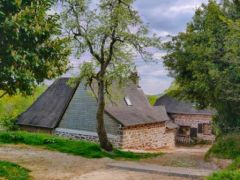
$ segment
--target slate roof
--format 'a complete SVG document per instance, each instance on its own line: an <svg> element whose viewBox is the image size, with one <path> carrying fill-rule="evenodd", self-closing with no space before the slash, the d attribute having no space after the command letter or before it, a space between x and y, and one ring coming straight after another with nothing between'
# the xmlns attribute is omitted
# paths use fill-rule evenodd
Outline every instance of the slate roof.
<svg viewBox="0 0 240 180"><path fill-rule="evenodd" d="M105 112L112 116L116 120L125 126L131 126L147 124L151 123L164 122L170 120L167 114L166 110L164 106L158 107L154 107L150 105L144 93L138 86L133 83L130 83L124 87L113 86L111 93L113 98L106 98L106 105ZM53 83L36 101L27 111L20 115L17 122L19 125L23 125L37 127L47 128L54 129L60 122L77 88L77 87L72 88L67 84L68 78L60 78ZM128 97L132 104L131 106L127 105L127 104L123 98Z"/></svg>
<svg viewBox="0 0 240 180"><path fill-rule="evenodd" d="M168 113L183 114L208 115L213 115L215 111L207 109L199 110L195 108L191 102L177 100L176 98L171 97L167 95L164 95L158 99L157 100L154 106L165 106L166 110Z"/></svg>
<svg viewBox="0 0 240 180"><path fill-rule="evenodd" d="M17 124L21 125L39 127L52 129L56 127L61 119L74 93L76 88L72 88L68 85L67 84L67 80L68 82L69 78L61 78L59 79L58 79L42 94L33 104L26 112L22 113L18 119Z"/></svg>
<svg viewBox="0 0 240 180"><path fill-rule="evenodd" d="M159 108L154 107L149 104L148 100L145 95L141 88L138 88L138 86L132 83L129 83L128 85L120 89L116 87L112 89L112 94L117 96L117 100L113 100L113 104L108 100L105 110L116 119L121 122L124 126L131 126L145 124L161 122L168 121L169 119L166 110L163 106ZM131 102L131 106L127 105L127 104L123 98L128 97Z"/></svg>

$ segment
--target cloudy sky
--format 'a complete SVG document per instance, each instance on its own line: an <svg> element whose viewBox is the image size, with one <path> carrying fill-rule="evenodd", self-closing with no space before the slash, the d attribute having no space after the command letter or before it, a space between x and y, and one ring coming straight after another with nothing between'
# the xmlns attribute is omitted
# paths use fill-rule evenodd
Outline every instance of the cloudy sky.
<svg viewBox="0 0 240 180"><path fill-rule="evenodd" d="M163 38L168 35L175 35L180 32L185 30L186 23L190 21L197 7L199 7L202 3L206 3L208 0L136 0L134 6L139 12L141 16L145 23L149 25L151 31L156 33ZM160 52L155 55L158 63L145 63L140 59L136 59L136 63L139 75L141 79L140 84L146 94L159 94L163 92L171 85L173 79L168 76L168 72L164 67L162 62L161 57L164 53ZM78 63L75 60L74 64L76 67Z"/></svg>

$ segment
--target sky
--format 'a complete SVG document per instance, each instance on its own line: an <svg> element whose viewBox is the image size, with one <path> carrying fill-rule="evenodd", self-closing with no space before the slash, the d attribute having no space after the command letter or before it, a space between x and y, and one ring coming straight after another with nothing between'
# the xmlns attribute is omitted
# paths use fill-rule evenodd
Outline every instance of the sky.
<svg viewBox="0 0 240 180"><path fill-rule="evenodd" d="M151 32L158 34L163 39L168 35L175 35L185 30L187 23L191 21L195 11L202 3L207 3L207 0L136 0L134 6L138 11L144 22L144 23L148 25ZM154 56L157 61L145 63L142 59L135 59L137 68L140 78L140 85L146 94L150 95L163 93L167 88L169 88L174 79L168 76L168 72L164 66L161 58L164 54L164 52L157 52ZM73 59L72 63L74 67L68 74L74 73L79 65L80 61Z"/></svg>

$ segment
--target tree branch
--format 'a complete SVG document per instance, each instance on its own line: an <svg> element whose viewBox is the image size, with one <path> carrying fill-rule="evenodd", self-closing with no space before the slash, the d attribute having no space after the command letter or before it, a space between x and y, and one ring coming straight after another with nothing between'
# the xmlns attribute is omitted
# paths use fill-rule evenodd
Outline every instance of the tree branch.
<svg viewBox="0 0 240 180"><path fill-rule="evenodd" d="M104 35L101 46L101 59L104 59L104 53L105 43L108 36L106 35Z"/></svg>

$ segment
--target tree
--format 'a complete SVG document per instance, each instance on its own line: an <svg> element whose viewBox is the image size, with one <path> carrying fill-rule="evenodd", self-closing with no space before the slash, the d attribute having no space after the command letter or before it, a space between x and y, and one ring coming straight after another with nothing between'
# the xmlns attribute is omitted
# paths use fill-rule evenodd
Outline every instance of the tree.
<svg viewBox="0 0 240 180"><path fill-rule="evenodd" d="M66 11L63 14L63 22L66 22L65 27L70 35L71 35L74 42L74 49L80 55L85 52L89 52L91 56L91 61L84 63L81 67L80 80L84 81L91 88L94 80L97 82L98 90L96 97L97 97L98 108L96 116L97 122L97 131L101 147L108 151L112 151L112 145L108 140L106 131L104 125L105 96L108 92L109 88L113 81L118 82L124 82L124 79L128 79L135 68L133 58L136 53L140 54L143 58L148 59L152 57L151 54L147 50L148 47L159 47L159 40L156 36L148 37L148 31L141 20L137 12L132 8L133 0L100 0L99 4L96 5L96 9L94 9L95 5L86 0L68 0L63 3Z"/></svg>
<svg viewBox="0 0 240 180"><path fill-rule="evenodd" d="M34 1L28 0L1 0L0 3L0 89L4 94L0 94L0 98L6 94L13 95L17 93L28 95L32 94L34 88L45 79L52 79L63 73L67 70L68 58L67 58L70 53L66 38L60 38L61 32L61 28L59 22L59 16L55 14L50 16L48 12L53 4L53 0L38 0Z"/></svg>
<svg viewBox="0 0 240 180"><path fill-rule="evenodd" d="M176 80L177 88L171 93L177 94L179 97L187 99L197 103L199 108L211 107L216 109L218 112L214 122L217 127L223 132L227 132L232 128L240 126L240 70L240 53L239 49L240 37L240 30L237 22L237 18L239 21L239 11L232 11L240 6L234 3L239 1L225 1L223 7L214 1L209 1L208 5L204 5L196 11L192 21L187 26L186 32L180 33L169 42L165 44L167 54L164 58L165 65L166 65Z"/></svg>

